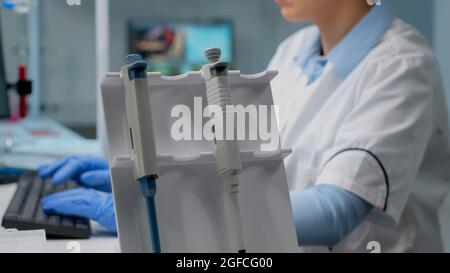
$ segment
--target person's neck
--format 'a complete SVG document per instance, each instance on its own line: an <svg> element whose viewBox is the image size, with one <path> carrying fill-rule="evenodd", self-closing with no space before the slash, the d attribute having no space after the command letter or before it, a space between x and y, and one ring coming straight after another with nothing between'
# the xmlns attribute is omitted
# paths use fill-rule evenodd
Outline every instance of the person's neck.
<svg viewBox="0 0 450 273"><path fill-rule="evenodd" d="M323 54L326 55L335 46L336 46L343 37L371 10L371 6L367 5L365 1L357 1L362 4L357 5L353 2L342 1L342 4L337 5L333 5L333 10L331 10L327 13L323 13L320 18L316 18L312 21L320 29L322 50ZM346 5L343 3L351 3L351 5Z"/></svg>

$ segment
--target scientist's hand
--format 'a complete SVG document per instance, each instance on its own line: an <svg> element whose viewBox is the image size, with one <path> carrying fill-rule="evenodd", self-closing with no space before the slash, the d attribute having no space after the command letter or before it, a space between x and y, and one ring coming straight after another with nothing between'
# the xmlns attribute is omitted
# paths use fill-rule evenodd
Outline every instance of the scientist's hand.
<svg viewBox="0 0 450 273"><path fill-rule="evenodd" d="M112 194L99 192L95 190L83 188L79 188L77 189L65 191L50 195L42 199L42 206L45 213L50 214L57 214L87 218L95 221L109 230L116 231L116 223L114 205Z"/></svg>
<svg viewBox="0 0 450 273"><path fill-rule="evenodd" d="M95 157L81 157L71 156L49 164L44 165L38 168L38 174L42 179L52 178L54 184L57 185L65 182L69 180L74 180L82 186L95 189L106 192L111 192L111 182L108 164L105 158Z"/></svg>

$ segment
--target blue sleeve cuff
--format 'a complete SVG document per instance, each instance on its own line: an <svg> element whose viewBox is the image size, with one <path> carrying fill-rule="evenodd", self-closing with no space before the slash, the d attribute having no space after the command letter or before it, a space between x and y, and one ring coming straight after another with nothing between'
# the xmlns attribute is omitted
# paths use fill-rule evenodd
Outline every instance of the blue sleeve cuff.
<svg viewBox="0 0 450 273"><path fill-rule="evenodd" d="M333 185L319 185L310 189L301 191L291 192L291 200L299 246L325 246L329 247L337 244L355 229L367 216L373 208L373 205L356 195L352 193Z"/></svg>

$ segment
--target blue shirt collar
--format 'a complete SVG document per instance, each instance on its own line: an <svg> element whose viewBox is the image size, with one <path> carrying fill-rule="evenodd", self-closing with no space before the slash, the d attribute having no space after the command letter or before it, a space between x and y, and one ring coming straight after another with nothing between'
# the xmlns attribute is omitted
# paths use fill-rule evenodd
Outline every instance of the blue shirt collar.
<svg viewBox="0 0 450 273"><path fill-rule="evenodd" d="M314 29L314 33L308 43L304 44L300 49L298 54L295 60L310 77L310 81L314 81L321 73L321 69L316 67L324 67L329 60L332 63L339 77L345 79L363 60L367 55L377 44L396 18L395 12L387 1L383 1L382 5L376 6L356 24L350 32L346 34L342 40L324 56L320 56L321 50L320 37L320 33L318 29Z"/></svg>

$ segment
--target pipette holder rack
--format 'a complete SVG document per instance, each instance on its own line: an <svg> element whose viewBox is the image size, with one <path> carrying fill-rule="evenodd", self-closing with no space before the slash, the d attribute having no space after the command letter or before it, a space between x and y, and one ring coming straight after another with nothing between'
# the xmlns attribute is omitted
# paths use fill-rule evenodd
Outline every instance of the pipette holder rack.
<svg viewBox="0 0 450 273"><path fill-rule="evenodd" d="M206 107L205 82L200 72L189 72L179 76L167 77L152 71L148 76L149 89L158 157L159 175L157 186L156 204L162 252L234 252L232 229L229 222L229 210L227 194L222 179L218 174L214 158L214 144L208 140L185 140L177 141L172 138L171 129L173 122L178 119L171 116L172 108L177 105L187 105L191 110L194 119L194 98L202 98L203 107ZM243 169L239 195L245 244L248 252L294 252L298 250L283 159L292 152L288 149L281 149L280 145L269 151L261 151L263 141L259 139L240 141L241 157ZM119 73L107 73L102 82L102 96L108 140L108 151L121 252L152 252L147 218L145 201L134 178L128 127L127 128L123 82ZM278 73L270 70L256 75L243 75L238 71L229 71L233 105L267 105L269 110L273 103L270 82ZM199 125L192 121L193 131L202 132L204 122ZM271 122L276 126L275 113L269 112ZM245 124L252 122L250 116Z"/></svg>

